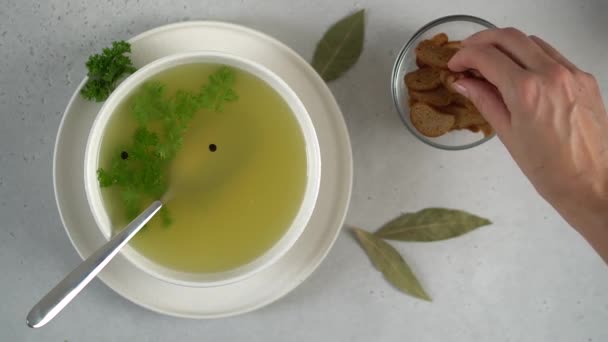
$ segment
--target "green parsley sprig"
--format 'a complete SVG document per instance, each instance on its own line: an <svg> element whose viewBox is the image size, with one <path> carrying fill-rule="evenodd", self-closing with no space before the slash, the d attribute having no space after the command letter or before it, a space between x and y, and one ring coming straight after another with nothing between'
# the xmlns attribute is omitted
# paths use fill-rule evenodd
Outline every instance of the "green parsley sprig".
<svg viewBox="0 0 608 342"><path fill-rule="evenodd" d="M86 64L88 71L88 79L81 91L81 95L88 100L94 100L98 102L106 100L110 94L115 88L119 79L125 75L133 73L136 69L133 65L130 57L125 54L131 53L131 47L129 43L125 41L112 42L112 47L103 49L101 54L97 54L90 56Z"/></svg>
<svg viewBox="0 0 608 342"><path fill-rule="evenodd" d="M179 90L171 96L166 95L164 86L158 82L148 82L143 84L132 99L131 113L138 123L138 127L134 133L132 143L115 152L108 169L99 168L96 174L101 188L114 186L119 188L127 220L131 220L138 215L150 199L157 199L163 196L169 187L168 170L170 164L183 144L183 137L191 120L200 109L212 110L217 112L222 111L226 103L235 101L239 98L234 90L235 76L234 70L227 67L221 67L209 76L208 82L197 93ZM163 211L160 216L165 226L171 225L171 217L168 211Z"/></svg>

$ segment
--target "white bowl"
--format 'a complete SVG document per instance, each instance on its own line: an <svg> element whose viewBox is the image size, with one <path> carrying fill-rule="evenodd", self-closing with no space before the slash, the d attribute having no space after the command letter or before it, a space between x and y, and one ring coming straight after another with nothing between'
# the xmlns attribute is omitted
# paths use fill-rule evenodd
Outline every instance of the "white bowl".
<svg viewBox="0 0 608 342"><path fill-rule="evenodd" d="M201 287L220 286L242 280L272 265L292 247L303 231L311 216L318 196L321 173L321 164L319 144L313 124L305 107L292 89L278 76L266 68L249 60L225 53L210 51L199 51L172 55L155 61L140 69L123 81L113 92L104 104L96 117L89 134L85 151L85 190L87 199L97 225L107 239L111 237L112 225L103 203L101 192L96 176L98 166L101 141L111 116L124 99L141 84L162 71L184 64L205 63L222 64L249 72L270 85L287 103L295 117L304 136L307 162L307 179L303 199L297 214L289 227L281 238L265 253L249 263L224 272L212 273L191 273L173 270L150 260L128 245L121 251L130 262L154 277L178 285Z"/></svg>

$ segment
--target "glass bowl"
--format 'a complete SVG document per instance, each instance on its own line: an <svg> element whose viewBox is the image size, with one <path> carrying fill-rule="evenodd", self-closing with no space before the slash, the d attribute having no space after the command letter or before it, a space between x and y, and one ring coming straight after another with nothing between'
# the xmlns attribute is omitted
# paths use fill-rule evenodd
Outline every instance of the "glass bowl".
<svg viewBox="0 0 608 342"><path fill-rule="evenodd" d="M451 15L434 20L425 25L414 34L401 50L394 65L391 80L392 93L394 104L402 120L409 131L421 141L433 147L445 150L463 150L477 146L493 138L494 134L486 137L482 132L476 133L466 130L456 130L435 138L427 137L418 132L411 122L408 103L408 93L404 81L404 76L417 68L416 61L415 48L422 40L429 39L435 35L442 32L446 33L450 40L462 40L474 33L489 28L496 28L496 26L483 19L467 15Z"/></svg>

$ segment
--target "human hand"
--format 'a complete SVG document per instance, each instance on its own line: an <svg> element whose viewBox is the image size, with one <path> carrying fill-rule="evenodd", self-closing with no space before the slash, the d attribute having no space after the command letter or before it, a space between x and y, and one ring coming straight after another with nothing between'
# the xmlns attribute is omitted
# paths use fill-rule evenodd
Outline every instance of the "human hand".
<svg viewBox="0 0 608 342"><path fill-rule="evenodd" d="M514 28L482 30L462 42L463 47L450 59L448 66L452 71L476 70L486 79L465 78L454 83L453 88L472 101L493 127L513 158L541 195L575 228L581 233L608 263L608 116L602 100L599 87L593 76L580 70L546 42L536 36L529 36Z"/></svg>

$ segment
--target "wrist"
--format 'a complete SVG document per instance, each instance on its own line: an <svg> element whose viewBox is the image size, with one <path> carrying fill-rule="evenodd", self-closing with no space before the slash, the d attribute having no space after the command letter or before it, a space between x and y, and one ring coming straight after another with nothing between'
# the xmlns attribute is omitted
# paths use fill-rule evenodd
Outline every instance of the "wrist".
<svg viewBox="0 0 608 342"><path fill-rule="evenodd" d="M579 229L580 233L602 258L608 265L608 225L605 224L600 226L600 225L583 229Z"/></svg>
<svg viewBox="0 0 608 342"><path fill-rule="evenodd" d="M563 173L555 172L540 172L543 168L532 169L521 167L524 171L541 196L547 200L568 223L582 235L604 260L608 265L608 154L604 153L606 160L600 161L594 160L594 167L586 166L586 172L566 172L565 174L577 174L566 178ZM543 169L560 169L559 162ZM571 167L577 170L583 169L583 166ZM526 160L522 160L524 166L529 166ZM567 165L569 163L561 163Z"/></svg>
<svg viewBox="0 0 608 342"><path fill-rule="evenodd" d="M576 200L572 198L570 205L561 208L556 205L556 208L568 222L574 228L579 232L598 253L602 257L607 264L608 262L608 197L595 195L593 199L580 199Z"/></svg>

